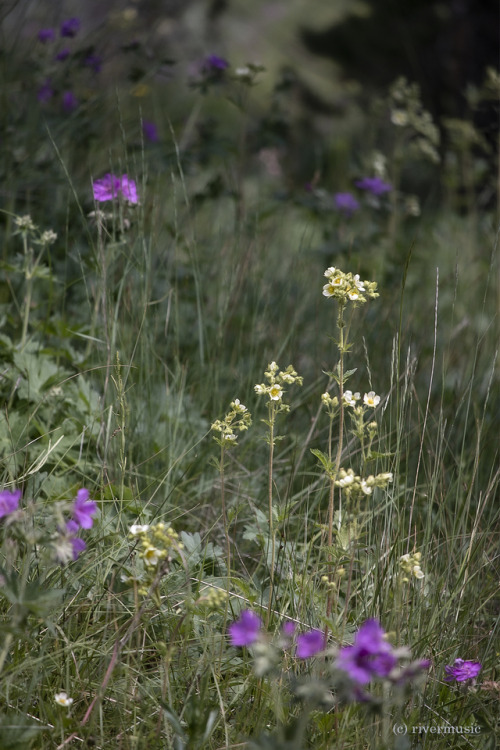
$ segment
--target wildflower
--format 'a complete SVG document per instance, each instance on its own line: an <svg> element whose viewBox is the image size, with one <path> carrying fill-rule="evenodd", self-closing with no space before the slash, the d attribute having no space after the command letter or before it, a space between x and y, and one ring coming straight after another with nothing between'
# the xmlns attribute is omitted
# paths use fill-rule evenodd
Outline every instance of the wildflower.
<svg viewBox="0 0 500 750"><path fill-rule="evenodd" d="M39 89L37 93L37 98L39 102L45 103L49 101L54 95L54 91L51 85L50 79L46 79L46 80Z"/></svg>
<svg viewBox="0 0 500 750"><path fill-rule="evenodd" d="M275 384L270 387L269 392L270 399L276 401L281 399L283 394L283 390L281 388L278 384Z"/></svg>
<svg viewBox="0 0 500 750"><path fill-rule="evenodd" d="M118 195L120 187L120 180L114 174L107 173L103 178L93 181L93 189L94 199L98 202L105 202L111 200Z"/></svg>
<svg viewBox="0 0 500 750"><path fill-rule="evenodd" d="M364 494L368 495L372 494L373 490L373 485L369 484L368 480L362 479L360 485L361 489Z"/></svg>
<svg viewBox="0 0 500 750"><path fill-rule="evenodd" d="M383 194L392 190L392 186L388 183L384 182L380 177L365 177L355 183L358 188L366 191L376 196L379 196Z"/></svg>
<svg viewBox="0 0 500 750"><path fill-rule="evenodd" d="M137 204L138 200L136 183L125 174L120 178L120 188L122 193L126 200L133 204Z"/></svg>
<svg viewBox="0 0 500 750"><path fill-rule="evenodd" d="M351 216L353 213L359 209L359 203L353 195L348 192L343 193L338 193L334 194L334 204L337 210L338 210L347 216Z"/></svg>
<svg viewBox="0 0 500 750"><path fill-rule="evenodd" d="M0 519L12 513L18 509L20 499L22 494L21 490L15 490L11 492L7 490L2 490L0 493Z"/></svg>
<svg viewBox="0 0 500 750"><path fill-rule="evenodd" d="M72 705L73 701L73 698L69 697L68 696L66 692L62 692L55 694L54 699L56 703L64 707L68 707Z"/></svg>
<svg viewBox="0 0 500 750"><path fill-rule="evenodd" d="M360 281L359 273L354 276L354 283L357 289L361 291L365 291L365 287L363 282Z"/></svg>
<svg viewBox="0 0 500 750"><path fill-rule="evenodd" d="M51 230L45 230L42 234L40 238L40 244L45 245L49 245L54 243L57 239L57 234Z"/></svg>
<svg viewBox="0 0 500 750"><path fill-rule="evenodd" d="M89 491L84 488L77 491L77 497L73 505L72 511L74 520L80 528L88 529L92 527L93 523L92 517L97 511L97 504L93 501L89 501Z"/></svg>
<svg viewBox="0 0 500 750"><path fill-rule="evenodd" d="M79 554L85 550L87 546L84 540L76 536L72 536L69 540L71 545L72 555L73 562L78 558Z"/></svg>
<svg viewBox="0 0 500 750"><path fill-rule="evenodd" d="M64 49L57 53L56 57L55 55L55 60L59 62L62 62L68 58L70 54L70 50L68 48L64 48Z"/></svg>
<svg viewBox="0 0 500 750"><path fill-rule="evenodd" d="M322 650L324 645L324 637L322 632L318 629L309 631L298 636L296 654L300 658L310 658Z"/></svg>
<svg viewBox="0 0 500 750"><path fill-rule="evenodd" d="M295 633L296 627L295 623L291 621L287 621L283 624L282 629L282 631L284 635L288 637L292 637Z"/></svg>
<svg viewBox="0 0 500 750"><path fill-rule="evenodd" d="M360 294L359 293L356 289L352 288L347 291L349 300L354 301L358 300L360 298Z"/></svg>
<svg viewBox="0 0 500 750"><path fill-rule="evenodd" d="M243 610L240 615L240 619L231 624L229 628L230 639L232 646L247 646L252 644L258 639L260 630L262 623L261 619L253 612L249 610Z"/></svg>
<svg viewBox="0 0 500 750"><path fill-rule="evenodd" d="M145 549L141 555L143 559L146 566L151 567L157 567L157 566L162 558L165 557L166 552L155 547L150 545L148 545Z"/></svg>
<svg viewBox="0 0 500 750"><path fill-rule="evenodd" d="M386 677L397 664L397 660L392 647L385 639L385 633L377 620L369 619L361 626L356 635L353 645L341 648L337 657L335 666L348 674L353 681L360 684L367 684L374 676Z"/></svg>
<svg viewBox="0 0 500 750"><path fill-rule="evenodd" d="M44 29L40 29L38 33L38 40L43 44L54 41L55 39L55 31L51 28L46 28Z"/></svg>
<svg viewBox="0 0 500 750"><path fill-rule="evenodd" d="M419 551L412 554L406 554L400 557L399 563L404 574L413 576L418 579L423 579L425 575L420 566L421 554ZM408 582L408 578L404 577L402 581Z"/></svg>
<svg viewBox="0 0 500 750"><path fill-rule="evenodd" d="M78 32L80 28L80 21L77 17L73 17L63 22L60 29L60 33L62 37L75 37Z"/></svg>
<svg viewBox="0 0 500 750"><path fill-rule="evenodd" d="M218 73L222 72L230 66L227 60L214 54L211 54L205 58L202 68L204 73Z"/></svg>
<svg viewBox="0 0 500 750"><path fill-rule="evenodd" d="M155 143L159 141L158 131L157 127L154 122L148 120L144 120L142 124L142 130L145 138L150 142Z"/></svg>
<svg viewBox="0 0 500 750"><path fill-rule="evenodd" d="M98 56L93 54L88 54L84 60L84 66L91 68L95 74L100 72L102 68L102 58Z"/></svg>
<svg viewBox="0 0 500 750"><path fill-rule="evenodd" d="M112 174L108 173L103 178L93 181L93 189L94 199L98 202L104 202L112 200L121 194L129 203L138 204L138 197L136 183L125 174L120 178Z"/></svg>
<svg viewBox="0 0 500 750"><path fill-rule="evenodd" d="M74 93L70 91L63 92L62 101L63 108L66 112L70 112L78 107L78 101Z"/></svg>
<svg viewBox="0 0 500 750"><path fill-rule="evenodd" d="M374 391L370 391L370 392L364 394L363 400L365 405L373 408L377 406L380 402L380 396L376 395Z"/></svg>
<svg viewBox="0 0 500 750"><path fill-rule="evenodd" d="M148 524L144 524L142 525L138 524L134 524L129 528L129 532L132 536L136 536L147 532L150 528Z"/></svg>
<svg viewBox="0 0 500 750"><path fill-rule="evenodd" d="M445 681L453 681L462 682L471 679L473 679L478 675L482 668L481 662L466 661L460 658L456 658L453 666L448 665L444 667L448 676L445 677Z"/></svg>
<svg viewBox="0 0 500 750"><path fill-rule="evenodd" d="M404 110L400 109L395 109L391 111L391 122L395 125L401 127L408 125L409 121L408 113Z"/></svg>
<svg viewBox="0 0 500 750"><path fill-rule="evenodd" d="M353 394L351 390L346 390L343 394L343 398L346 404L353 407L356 405L356 401L360 399L360 394L361 393L357 392Z"/></svg>

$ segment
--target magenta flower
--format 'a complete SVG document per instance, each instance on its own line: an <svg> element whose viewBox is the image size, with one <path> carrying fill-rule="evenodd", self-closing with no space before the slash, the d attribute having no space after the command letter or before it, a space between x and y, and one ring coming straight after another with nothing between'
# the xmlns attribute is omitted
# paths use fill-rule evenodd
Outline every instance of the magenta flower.
<svg viewBox="0 0 500 750"><path fill-rule="evenodd" d="M380 177L366 177L354 183L359 189L364 190L373 194L377 196L381 195L392 190L392 185L383 181Z"/></svg>
<svg viewBox="0 0 500 750"><path fill-rule="evenodd" d="M80 28L80 21L77 17L73 17L63 22L60 29L60 33L62 37L74 37L78 32Z"/></svg>
<svg viewBox="0 0 500 750"><path fill-rule="evenodd" d="M322 650L324 646L324 634L318 629L309 631L298 636L296 654L300 658L310 658Z"/></svg>
<svg viewBox="0 0 500 750"><path fill-rule="evenodd" d="M374 676L387 677L397 663L392 647L384 638L385 632L376 619L366 620L357 632L353 645L341 648L336 659L336 667L347 673L352 680L360 684L367 684Z"/></svg>
<svg viewBox="0 0 500 750"><path fill-rule="evenodd" d="M94 199L98 202L105 202L111 200L117 196L121 186L120 179L114 175L109 173L103 176L103 178L93 181L93 189Z"/></svg>
<svg viewBox="0 0 500 750"><path fill-rule="evenodd" d="M462 682L471 679L473 679L478 675L482 668L481 662L466 661L460 658L456 658L453 666L448 665L444 667L448 676L445 677L445 681L453 681Z"/></svg>
<svg viewBox="0 0 500 750"><path fill-rule="evenodd" d="M78 101L74 93L70 91L65 91L62 96L62 102L63 108L66 112L70 112L78 107Z"/></svg>
<svg viewBox="0 0 500 750"><path fill-rule="evenodd" d="M143 133L146 139L153 143L158 142L159 139L157 127L153 121L144 120L142 126Z"/></svg>
<svg viewBox="0 0 500 750"><path fill-rule="evenodd" d="M231 624L229 628L230 641L233 646L247 646L252 644L258 639L260 630L262 623L261 619L253 612L249 610L243 610L240 615L240 619Z"/></svg>
<svg viewBox="0 0 500 750"><path fill-rule="evenodd" d="M55 40L55 31L51 28L41 29L38 33L38 40L44 44L48 42L51 42Z"/></svg>
<svg viewBox="0 0 500 750"><path fill-rule="evenodd" d="M0 519L10 514L18 509L20 499L22 494L21 490L15 490L11 492L7 490L2 490L0 493Z"/></svg>
<svg viewBox="0 0 500 750"><path fill-rule="evenodd" d="M119 178L112 174L108 173L103 178L93 181L93 191L94 199L98 202L104 202L112 200L121 194L128 202L136 204L138 201L138 197L136 183L126 175Z"/></svg>
<svg viewBox="0 0 500 750"><path fill-rule="evenodd" d="M45 103L49 101L54 95L54 91L51 85L50 79L46 79L44 83L40 88L37 93L37 98L39 102Z"/></svg>
<svg viewBox="0 0 500 750"><path fill-rule="evenodd" d="M97 511L97 504L93 501L89 500L89 491L84 488L77 491L77 497L73 505L72 511L73 517L73 522L67 522L70 523L76 523L80 528L88 529L92 527L93 523L92 517Z"/></svg>
<svg viewBox="0 0 500 750"><path fill-rule="evenodd" d="M351 193L347 192L345 193L338 193L334 194L334 204L336 208L347 216L351 216L353 213L359 209L359 203Z"/></svg>
<svg viewBox="0 0 500 750"><path fill-rule="evenodd" d="M125 174L120 178L120 188L123 195L125 199L131 203L136 204L138 203L138 198L137 189L135 181L131 179Z"/></svg>

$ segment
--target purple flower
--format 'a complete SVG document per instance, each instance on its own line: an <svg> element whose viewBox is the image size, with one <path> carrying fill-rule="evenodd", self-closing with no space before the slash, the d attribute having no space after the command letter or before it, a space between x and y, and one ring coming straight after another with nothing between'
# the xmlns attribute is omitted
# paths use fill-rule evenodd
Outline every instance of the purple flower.
<svg viewBox="0 0 500 750"><path fill-rule="evenodd" d="M93 181L93 191L94 199L98 202L104 202L112 200L122 194L125 199L131 203L137 204L138 198L136 183L125 174L120 179L113 174L107 173L103 178Z"/></svg>
<svg viewBox="0 0 500 750"><path fill-rule="evenodd" d="M0 519L10 514L18 509L20 499L22 494L21 490L15 490L11 492L7 490L2 490L0 493Z"/></svg>
<svg viewBox="0 0 500 750"><path fill-rule="evenodd" d="M478 675L482 668L481 662L466 661L460 658L456 658L453 666L448 665L444 667L448 676L444 678L447 681L453 681L462 682L471 679L473 679Z"/></svg>
<svg viewBox="0 0 500 750"><path fill-rule="evenodd" d="M72 549L73 560L77 559L80 553L86 549L86 544L84 540L78 537L70 537L70 541Z"/></svg>
<svg viewBox="0 0 500 750"><path fill-rule="evenodd" d="M46 79L44 83L40 88L37 93L37 98L39 102L45 103L49 101L54 95L54 91L50 83L50 79Z"/></svg>
<svg viewBox="0 0 500 750"><path fill-rule="evenodd" d="M298 636L296 654L300 658L310 658L322 650L324 646L324 634L318 629L309 631Z"/></svg>
<svg viewBox="0 0 500 750"><path fill-rule="evenodd" d="M70 112L77 108L78 104L78 101L72 91L65 91L62 96L62 102L63 108L66 112Z"/></svg>
<svg viewBox="0 0 500 750"><path fill-rule="evenodd" d="M159 139L157 127L152 121L144 120L142 126L143 133L146 139L153 143L158 142Z"/></svg>
<svg viewBox="0 0 500 750"><path fill-rule="evenodd" d="M212 73L221 72L228 68L229 64L227 60L214 54L211 54L205 58L202 68L204 73Z"/></svg>
<svg viewBox="0 0 500 750"><path fill-rule="evenodd" d="M95 74L99 73L102 68L102 58L93 54L89 54L84 60L84 65L92 69Z"/></svg>
<svg viewBox="0 0 500 750"><path fill-rule="evenodd" d="M71 51L67 48L65 48L59 52L55 57L55 61L61 62L65 60L69 57Z"/></svg>
<svg viewBox="0 0 500 750"><path fill-rule="evenodd" d="M392 647L384 638L385 633L377 620L373 619L366 621L357 632L353 645L341 648L336 661L336 666L341 670L347 673L352 680L360 684L367 684L374 676L387 677L397 663Z"/></svg>
<svg viewBox="0 0 500 750"><path fill-rule="evenodd" d="M107 173L103 178L93 181L93 191L94 199L98 202L105 202L111 200L117 196L121 186L120 179L113 174Z"/></svg>
<svg viewBox="0 0 500 750"><path fill-rule="evenodd" d="M48 42L51 42L55 40L55 31L51 28L41 29L38 33L38 40L44 44Z"/></svg>
<svg viewBox="0 0 500 750"><path fill-rule="evenodd" d="M126 200L133 204L138 204L138 198L137 189L135 181L131 179L125 174L120 178L120 189L123 195Z"/></svg>
<svg viewBox="0 0 500 750"><path fill-rule="evenodd" d="M230 639L232 646L247 646L252 644L258 639L259 633L262 623L261 619L253 612L249 610L243 610L240 615L240 619L231 624L229 628Z"/></svg>
<svg viewBox="0 0 500 750"><path fill-rule="evenodd" d="M78 32L80 28L80 21L77 17L73 17L63 22L60 29L60 33L62 37L74 37Z"/></svg>
<svg viewBox="0 0 500 750"><path fill-rule="evenodd" d="M86 529L92 528L93 522L92 517L97 511L97 504L93 501L89 501L89 491L84 488L77 491L77 497L73 505L72 511L73 515L73 523L77 523L79 527Z"/></svg>
<svg viewBox="0 0 500 750"><path fill-rule="evenodd" d="M359 209L359 203L351 193L347 192L345 193L338 193L334 194L334 204L336 208L347 216L351 216L355 211Z"/></svg>
<svg viewBox="0 0 500 750"><path fill-rule="evenodd" d="M383 181L380 177L366 177L354 183L359 189L368 191L374 195L378 196L383 194L392 190L392 185Z"/></svg>
<svg viewBox="0 0 500 750"><path fill-rule="evenodd" d="M282 631L284 635L288 637L292 637L295 633L296 627L295 623L291 621L287 621L283 624L282 629Z"/></svg>

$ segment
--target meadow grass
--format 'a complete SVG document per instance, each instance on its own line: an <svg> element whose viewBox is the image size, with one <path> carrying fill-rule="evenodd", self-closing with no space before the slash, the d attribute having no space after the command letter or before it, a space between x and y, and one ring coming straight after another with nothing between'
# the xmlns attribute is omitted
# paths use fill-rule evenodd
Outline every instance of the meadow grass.
<svg viewBox="0 0 500 750"><path fill-rule="evenodd" d="M269 101L269 119L255 114L248 102L258 69L225 79L216 69L200 74L205 91L178 92L170 113L156 88L158 144L141 135L142 111L123 82L110 96L95 86L70 113L15 88L28 52L22 44L5 76L6 94L31 116L20 126L15 112L4 118L1 316L0 442L2 479L0 582L0 748L269 748L277 749L494 747L498 733L499 555L497 243L495 208L476 199L473 211L458 210L453 191L415 217L401 208L405 182L427 178L417 156L388 150L385 180L399 183L387 196L356 193L361 208L350 215L336 209L332 191L295 184L284 141L278 154L284 165L280 179L255 159L277 102ZM371 617L379 620L393 646L410 646L412 658L432 663L399 681L379 673L363 698L336 666L339 652ZM378 296L363 304L322 294L326 267L378 283ZM105 202L92 200L92 182L106 174L127 175L137 183L138 202L121 192ZM75 532L66 527L82 487L96 504L90 524L77 530L87 547L74 554ZM247 610L261 618L258 636L239 648L230 629ZM477 680L447 682L445 668L459 658L482 664ZM310 657L301 656L301 636L319 630L326 638ZM357 175L372 155L356 150L358 133L353 135L350 168ZM356 492L340 482L350 468L359 479ZM345 391L360 392L358 411L344 399ZM363 406L363 395L373 391L382 398L372 406ZM8 506L13 491L22 490L18 509ZM417 553L407 575L400 558ZM294 624L294 634L283 635L284 623ZM345 173L336 188L343 188L351 178ZM16 149L9 149L15 124Z"/></svg>

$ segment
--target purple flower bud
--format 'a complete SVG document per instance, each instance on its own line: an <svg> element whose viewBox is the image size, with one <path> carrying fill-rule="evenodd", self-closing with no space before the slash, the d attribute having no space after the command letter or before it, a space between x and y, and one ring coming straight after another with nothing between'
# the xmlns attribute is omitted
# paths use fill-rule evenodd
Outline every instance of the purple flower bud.
<svg viewBox="0 0 500 750"><path fill-rule="evenodd" d="M351 216L353 213L359 209L359 203L351 193L348 192L344 193L336 193L334 196L334 204L337 209L338 210L347 216Z"/></svg>
<svg viewBox="0 0 500 750"><path fill-rule="evenodd" d="M66 112L70 112L77 108L78 104L78 101L72 91L67 91L63 93L62 100L63 107Z"/></svg>
<svg viewBox="0 0 500 750"><path fill-rule="evenodd" d="M367 191L374 195L378 196L383 194L392 190L392 185L383 181L380 177L365 177L355 183L355 184L359 189Z"/></svg>
<svg viewBox="0 0 500 750"><path fill-rule="evenodd" d="M102 68L102 58L96 55L90 54L85 58L84 63L85 66L91 68L95 74L100 72Z"/></svg>
<svg viewBox="0 0 500 750"><path fill-rule="evenodd" d="M39 102L45 103L49 101L54 95L54 91L51 85L50 79L46 79L44 83L40 88L37 93L37 98Z"/></svg>
<svg viewBox="0 0 500 750"><path fill-rule="evenodd" d="M44 44L55 40L55 31L51 28L41 29L38 33L38 40Z"/></svg>
<svg viewBox="0 0 500 750"><path fill-rule="evenodd" d="M55 61L61 62L65 60L69 57L71 51L67 48L65 48L59 52L55 57Z"/></svg>
<svg viewBox="0 0 500 750"><path fill-rule="evenodd" d="M159 139L157 127L152 121L144 120L142 126L143 133L145 137L148 141L153 142L153 143L158 142Z"/></svg>
<svg viewBox="0 0 500 750"><path fill-rule="evenodd" d="M212 55L207 56L203 62L202 70L206 73L218 73L222 72L229 67L229 62L223 58L218 56L214 54L210 54Z"/></svg>
<svg viewBox="0 0 500 750"><path fill-rule="evenodd" d="M62 37L75 37L78 32L80 28L80 21L77 17L73 17L63 22L60 29L60 33Z"/></svg>

